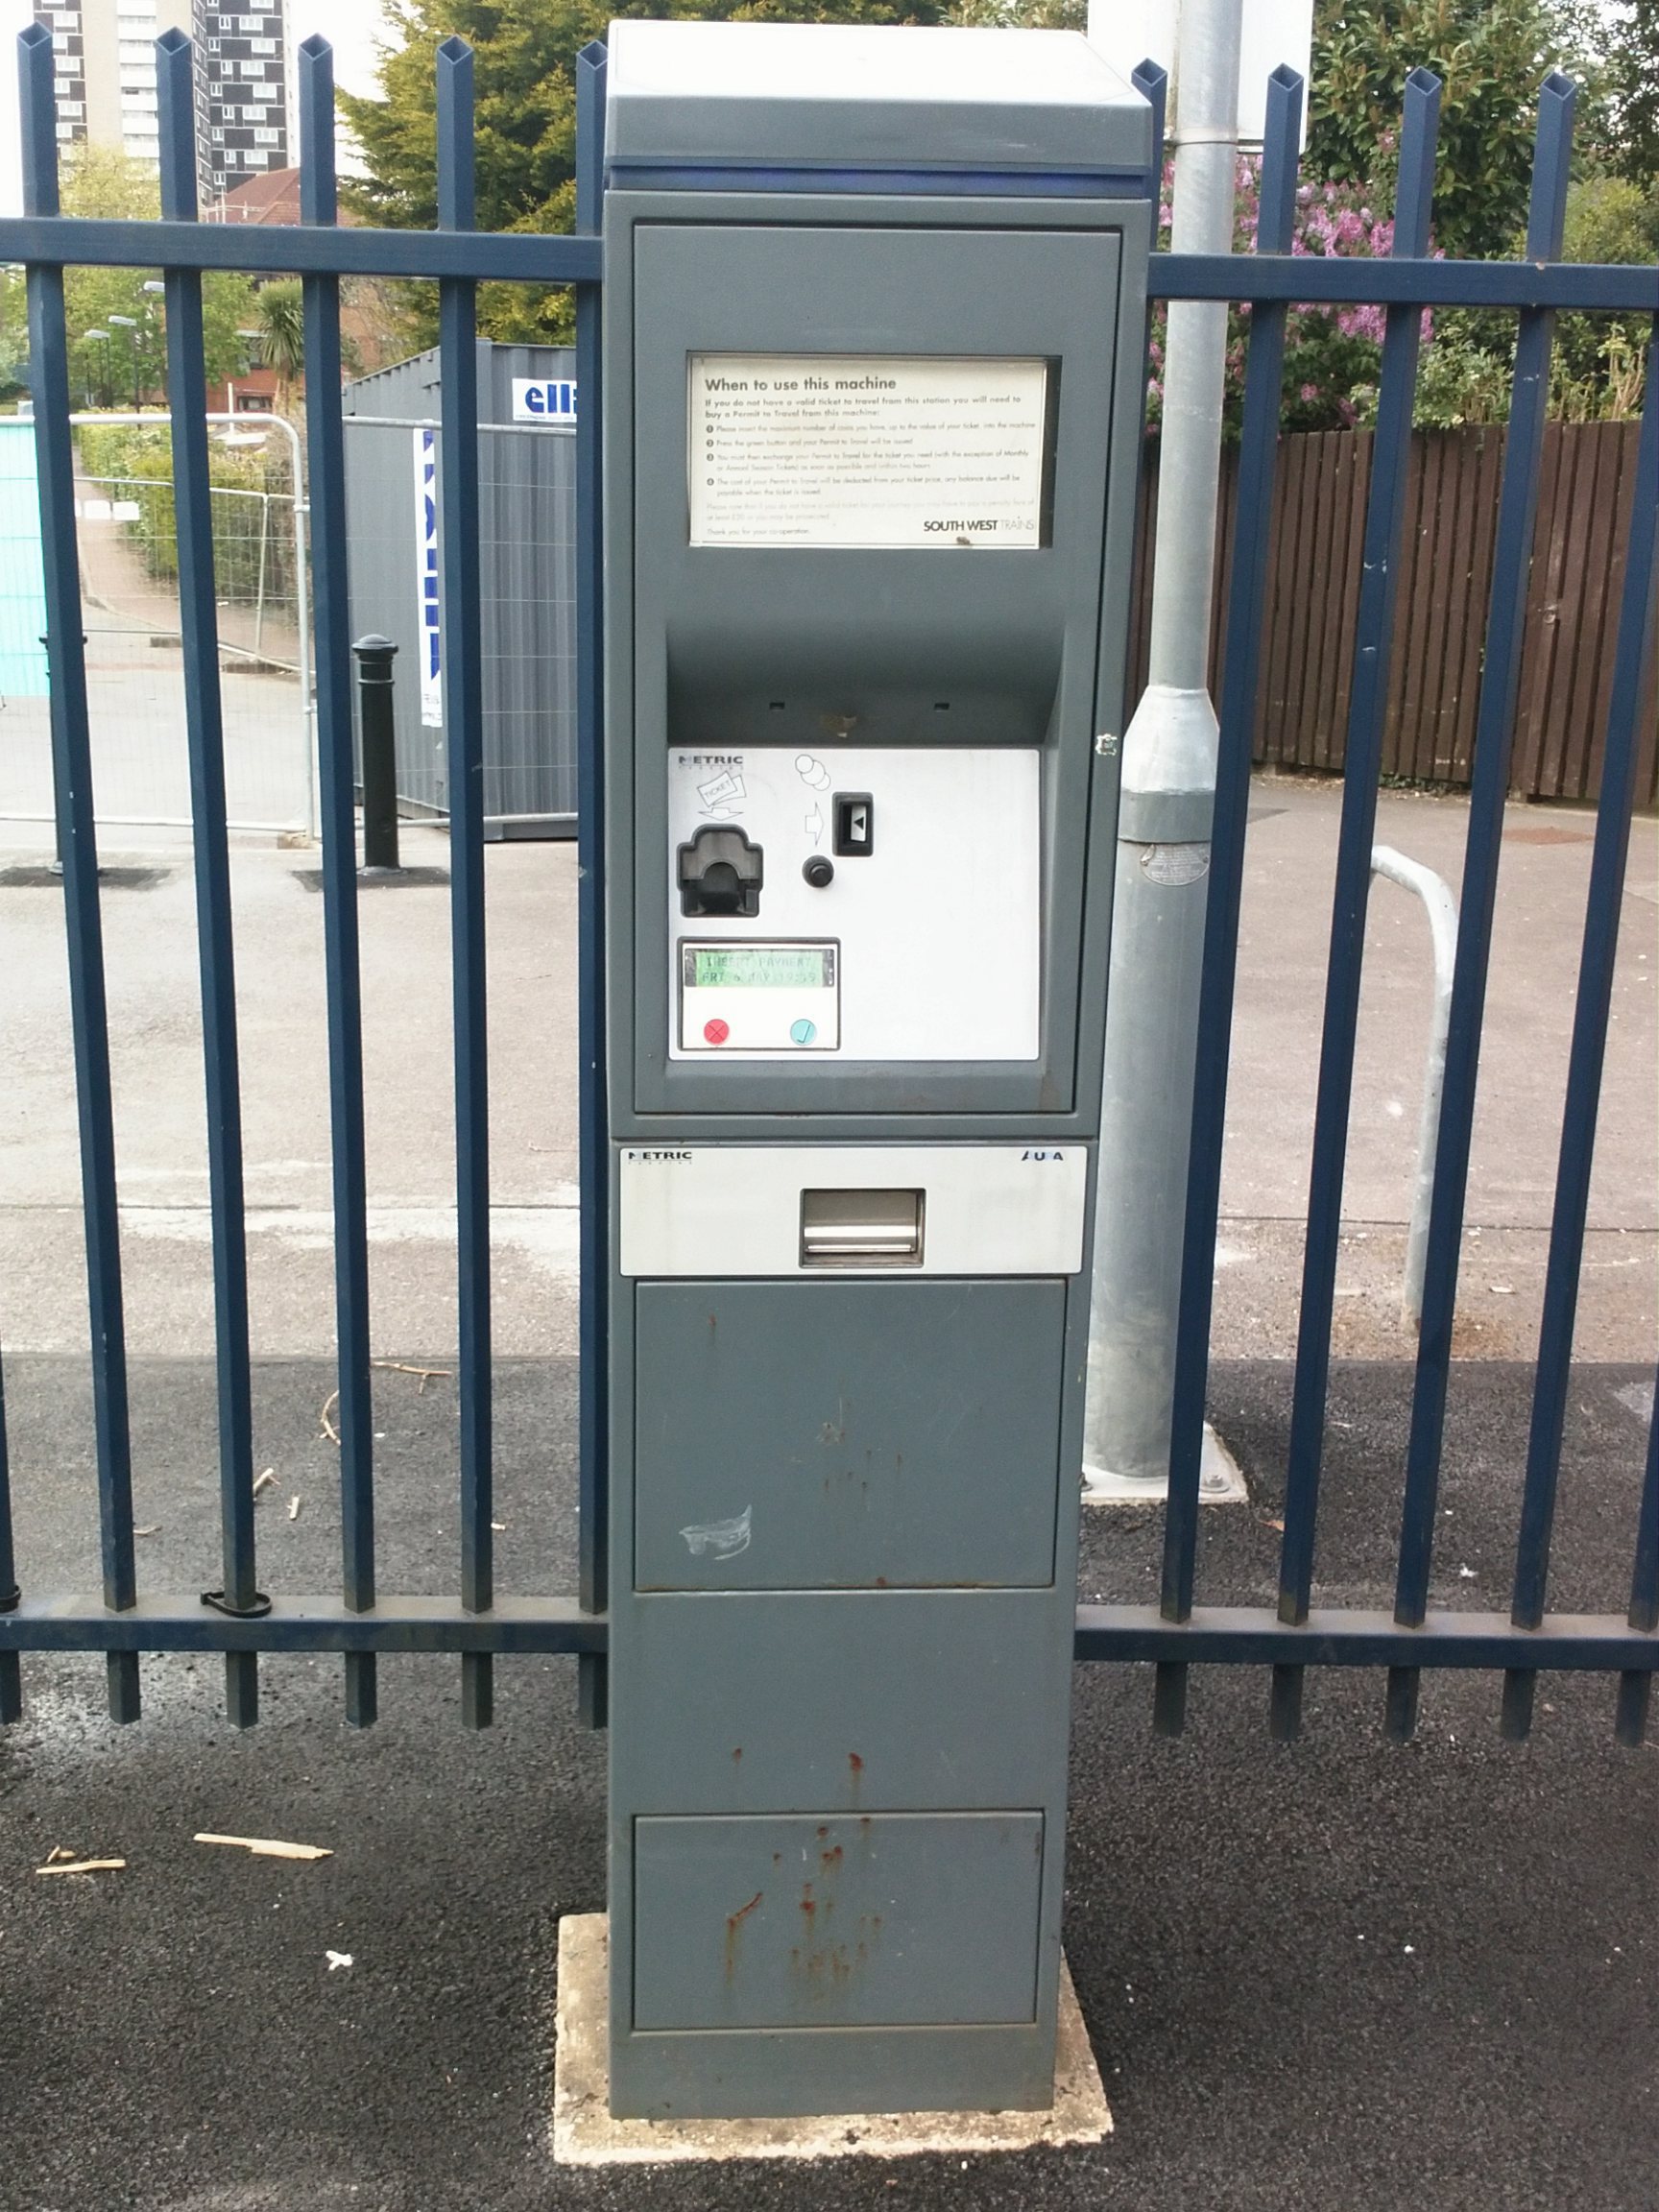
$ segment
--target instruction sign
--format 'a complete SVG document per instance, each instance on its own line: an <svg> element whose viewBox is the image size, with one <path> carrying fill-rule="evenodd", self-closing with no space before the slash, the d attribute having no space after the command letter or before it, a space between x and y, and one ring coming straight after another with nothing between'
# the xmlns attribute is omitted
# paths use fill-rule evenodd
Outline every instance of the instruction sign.
<svg viewBox="0 0 1659 2212"><path fill-rule="evenodd" d="M688 463L690 542L695 546L964 547L1034 548L1042 543L1047 408L1047 363L1040 359L699 354L688 358Z"/></svg>

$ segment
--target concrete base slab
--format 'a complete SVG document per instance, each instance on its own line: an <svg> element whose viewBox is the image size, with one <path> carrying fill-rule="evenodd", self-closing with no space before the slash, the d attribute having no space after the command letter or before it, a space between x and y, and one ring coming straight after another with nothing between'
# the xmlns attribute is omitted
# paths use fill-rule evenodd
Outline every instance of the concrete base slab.
<svg viewBox="0 0 1659 2212"><path fill-rule="evenodd" d="M560 1921L553 2129L554 2159L570 2165L596 2166L698 2161L967 2153L1099 2142L1114 2126L1070 1977L1063 1960L1053 2105L1046 2111L955 2112L667 2121L613 2118L608 2108L609 1974L608 1915L569 1915Z"/></svg>
<svg viewBox="0 0 1659 2212"><path fill-rule="evenodd" d="M1205 1423L1200 1476L1200 1504L1248 1503L1248 1489L1238 1462L1210 1424ZM1082 1500L1085 1505L1163 1502L1168 1489L1166 1479L1141 1479L1085 1464L1083 1472Z"/></svg>

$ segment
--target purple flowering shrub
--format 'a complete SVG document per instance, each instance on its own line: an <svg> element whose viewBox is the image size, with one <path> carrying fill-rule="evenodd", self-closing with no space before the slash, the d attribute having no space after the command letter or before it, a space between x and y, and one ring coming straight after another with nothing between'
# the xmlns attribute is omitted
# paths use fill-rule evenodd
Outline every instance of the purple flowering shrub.
<svg viewBox="0 0 1659 2212"><path fill-rule="evenodd" d="M1286 324L1282 427L1286 430L1340 429L1365 424L1373 418L1385 310L1373 304L1326 306L1303 304L1291 307ZM1299 186L1291 249L1294 255L1387 255L1392 245L1393 221L1374 208L1362 185L1312 181ZM1241 411L1250 304L1238 302L1230 309L1226 364L1225 423L1228 434L1237 437ZM1260 157L1246 155L1238 162L1233 250L1240 254L1254 252L1259 205ZM1154 314L1149 353L1148 423L1155 427L1161 421L1166 315L1161 303ZM1159 244L1168 245L1172 163L1166 165ZM1431 316L1424 312L1424 341L1430 337Z"/></svg>

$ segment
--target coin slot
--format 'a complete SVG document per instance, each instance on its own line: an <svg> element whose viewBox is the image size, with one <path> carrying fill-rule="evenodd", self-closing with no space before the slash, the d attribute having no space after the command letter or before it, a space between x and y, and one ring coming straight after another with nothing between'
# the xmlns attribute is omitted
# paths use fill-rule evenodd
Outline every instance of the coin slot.
<svg viewBox="0 0 1659 2212"><path fill-rule="evenodd" d="M835 793L832 801L833 849L835 855L851 857L871 855L874 846L874 806L872 794L865 793Z"/></svg>

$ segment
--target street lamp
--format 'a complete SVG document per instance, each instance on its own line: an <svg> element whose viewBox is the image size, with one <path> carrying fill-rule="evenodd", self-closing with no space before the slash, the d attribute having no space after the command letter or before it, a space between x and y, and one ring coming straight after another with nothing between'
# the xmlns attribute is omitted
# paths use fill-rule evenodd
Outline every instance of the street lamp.
<svg viewBox="0 0 1659 2212"><path fill-rule="evenodd" d="M110 335L108 330L96 327L87 329L84 334L84 341L101 341L104 360L103 397L102 403L105 408L112 407L113 401L109 347Z"/></svg>
<svg viewBox="0 0 1659 2212"><path fill-rule="evenodd" d="M137 333L140 326L137 319L118 314L110 314L108 319L110 324L121 327L130 333L127 341L132 379L134 412L141 412L142 402L140 389L138 346Z"/></svg>
<svg viewBox="0 0 1659 2212"><path fill-rule="evenodd" d="M166 369L161 341L153 319L158 310L166 290L164 280L155 278L145 280L141 288L146 296L144 303L146 349L150 355L156 373L150 381L160 388L165 400L166 383Z"/></svg>

